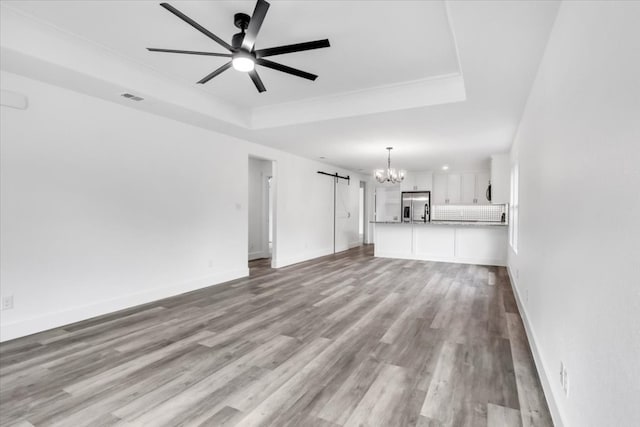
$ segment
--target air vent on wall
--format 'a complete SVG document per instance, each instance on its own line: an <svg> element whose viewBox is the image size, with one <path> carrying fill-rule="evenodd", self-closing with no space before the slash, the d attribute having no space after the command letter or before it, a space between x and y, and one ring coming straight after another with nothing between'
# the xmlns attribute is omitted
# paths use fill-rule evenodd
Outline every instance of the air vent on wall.
<svg viewBox="0 0 640 427"><path fill-rule="evenodd" d="M122 93L121 96L136 101L140 101L144 100L144 98L128 93Z"/></svg>

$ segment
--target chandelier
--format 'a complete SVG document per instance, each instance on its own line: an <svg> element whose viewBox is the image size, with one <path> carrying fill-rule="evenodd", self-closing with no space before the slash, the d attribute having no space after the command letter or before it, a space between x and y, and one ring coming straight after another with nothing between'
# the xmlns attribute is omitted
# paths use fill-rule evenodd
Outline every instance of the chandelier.
<svg viewBox="0 0 640 427"><path fill-rule="evenodd" d="M386 150L388 150L388 161L386 169L379 169L375 171L375 178L379 183L383 183L388 182L394 184L402 182L404 180L406 172L403 170L396 171L394 168L391 168L390 155L393 147L386 147Z"/></svg>

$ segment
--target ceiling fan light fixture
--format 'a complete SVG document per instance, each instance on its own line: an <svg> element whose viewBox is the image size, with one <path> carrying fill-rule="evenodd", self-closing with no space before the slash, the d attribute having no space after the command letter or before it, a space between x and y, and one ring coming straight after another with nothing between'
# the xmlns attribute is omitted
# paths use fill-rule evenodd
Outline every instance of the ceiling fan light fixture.
<svg viewBox="0 0 640 427"><path fill-rule="evenodd" d="M232 64L233 68L237 71L244 72L248 72L254 70L255 66L255 63L253 59L250 55L242 54L239 53L234 56L232 60Z"/></svg>
<svg viewBox="0 0 640 427"><path fill-rule="evenodd" d="M259 93L264 93L266 89L256 69L257 65L309 80L315 81L318 76L298 69L265 59L266 57L330 47L329 39L325 39L255 50L255 42L270 5L266 0L257 0L255 8L251 16L244 13L235 13L234 18L234 25L242 31L233 35L231 45L165 1L159 5L228 51L228 53L174 49L146 48L152 52L158 52L208 56L229 58L230 60L199 80L196 84L204 84L231 68L241 72L247 73Z"/></svg>

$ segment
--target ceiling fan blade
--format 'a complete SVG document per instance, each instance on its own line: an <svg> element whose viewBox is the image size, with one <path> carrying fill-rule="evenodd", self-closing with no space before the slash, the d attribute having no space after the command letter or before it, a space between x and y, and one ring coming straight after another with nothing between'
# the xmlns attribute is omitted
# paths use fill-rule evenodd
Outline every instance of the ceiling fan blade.
<svg viewBox="0 0 640 427"><path fill-rule="evenodd" d="M322 39L324 40L319 40L308 42L294 44L275 47L257 50L255 52L257 58L272 56L290 53L303 51L322 48L330 47L329 39Z"/></svg>
<svg viewBox="0 0 640 427"><path fill-rule="evenodd" d="M284 65L268 60L260 58L257 58L255 63L275 70L283 72L314 81L318 76L310 73L306 72Z"/></svg>
<svg viewBox="0 0 640 427"><path fill-rule="evenodd" d="M265 91L266 91L266 89L256 70L255 69L253 70L248 72L249 75L255 85L257 90L261 93Z"/></svg>
<svg viewBox="0 0 640 427"><path fill-rule="evenodd" d="M267 1L263 0L257 0L256 6L249 22L249 26L248 27L242 43L242 48L248 51L252 51L254 47L256 40L258 34L270 5Z"/></svg>
<svg viewBox="0 0 640 427"><path fill-rule="evenodd" d="M202 33L208 37L215 41L229 51L233 51L233 49L230 45L220 38L184 14L174 7L167 3L161 3L160 5L167 10Z"/></svg>
<svg viewBox="0 0 640 427"><path fill-rule="evenodd" d="M232 66L232 62L230 61L217 69L196 83L201 84L203 84L207 82L220 74L228 69Z"/></svg>
<svg viewBox="0 0 640 427"><path fill-rule="evenodd" d="M153 52L159 52L174 53L183 54L202 55L206 56L225 57L232 57L232 55L228 54L208 52L191 51L181 50L165 49L151 48L146 49Z"/></svg>

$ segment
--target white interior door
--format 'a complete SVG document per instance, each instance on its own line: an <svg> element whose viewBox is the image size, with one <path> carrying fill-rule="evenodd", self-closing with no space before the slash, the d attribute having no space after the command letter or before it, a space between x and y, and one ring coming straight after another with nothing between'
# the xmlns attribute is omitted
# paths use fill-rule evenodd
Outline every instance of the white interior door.
<svg viewBox="0 0 640 427"><path fill-rule="evenodd" d="M349 249L350 243L358 240L357 231L357 205L359 186L351 185L347 180L338 179L336 186L335 223L335 251L338 252ZM352 191L355 197L349 197Z"/></svg>

